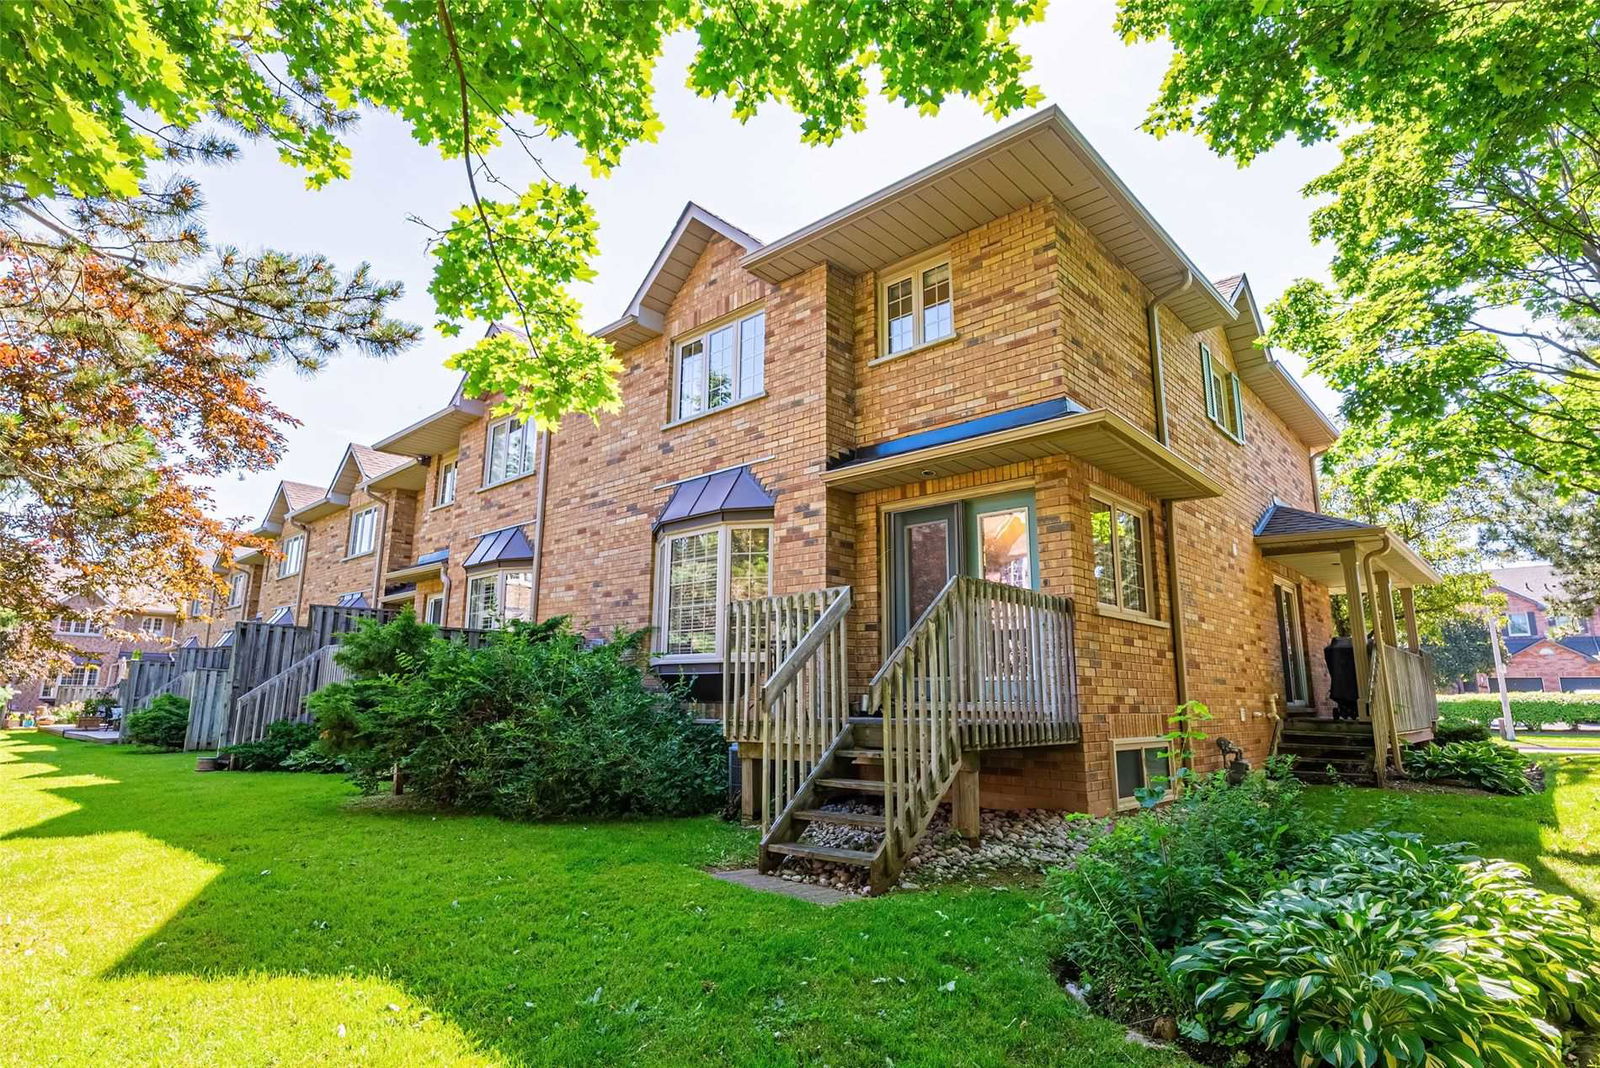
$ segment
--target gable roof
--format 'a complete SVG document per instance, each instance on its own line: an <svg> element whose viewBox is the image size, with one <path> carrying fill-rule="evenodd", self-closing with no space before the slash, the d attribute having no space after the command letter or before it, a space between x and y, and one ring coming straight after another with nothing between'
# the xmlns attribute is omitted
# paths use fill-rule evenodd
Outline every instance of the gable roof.
<svg viewBox="0 0 1600 1068"><path fill-rule="evenodd" d="M1155 294L1181 288L1166 303L1193 331L1231 322L1235 311L1123 183L1058 107L1052 104L986 138L745 256L741 265L760 278L776 283L826 261L858 274L887 267L985 223L1047 197L1054 197Z"/></svg>
<svg viewBox="0 0 1600 1068"><path fill-rule="evenodd" d="M1504 639L1509 656L1513 657L1541 644L1549 644L1575 653L1588 659L1600 661L1600 636L1588 635L1572 635L1557 639L1545 635L1509 636Z"/></svg>
<svg viewBox="0 0 1600 1068"><path fill-rule="evenodd" d="M1270 348L1255 344L1266 330L1247 275L1240 273L1213 283L1234 308L1235 316L1225 329L1231 355L1241 380L1315 452L1331 446L1338 438L1339 430L1306 393L1298 381L1275 357Z"/></svg>
<svg viewBox="0 0 1600 1068"><path fill-rule="evenodd" d="M1355 532L1383 533L1384 528L1370 524L1300 509L1274 502L1264 513L1253 530L1256 537L1315 533L1349 534Z"/></svg>
<svg viewBox="0 0 1600 1068"><path fill-rule="evenodd" d="M595 336L612 342L620 350L632 348L661 335L664 327L664 316L688 275L707 246L714 238L721 237L733 242L750 253L763 247L758 239L690 201L682 211L673 229L622 316L596 332Z"/></svg>
<svg viewBox="0 0 1600 1068"><path fill-rule="evenodd" d="M324 490L320 487L300 482L284 480L279 482L271 502L261 522L254 531L258 534L281 534L285 520L289 514L313 504L323 496Z"/></svg>
<svg viewBox="0 0 1600 1068"><path fill-rule="evenodd" d="M311 502L290 512L287 516L301 522L308 522L323 517L349 505L351 492L366 482L396 469L415 463L411 457L382 452L364 445L350 443L346 448L327 490Z"/></svg>
<svg viewBox="0 0 1600 1068"><path fill-rule="evenodd" d="M1490 575L1497 589L1532 600L1539 608L1547 608L1549 601L1561 599L1563 585L1561 577L1553 566L1548 564L1529 564L1490 570Z"/></svg>

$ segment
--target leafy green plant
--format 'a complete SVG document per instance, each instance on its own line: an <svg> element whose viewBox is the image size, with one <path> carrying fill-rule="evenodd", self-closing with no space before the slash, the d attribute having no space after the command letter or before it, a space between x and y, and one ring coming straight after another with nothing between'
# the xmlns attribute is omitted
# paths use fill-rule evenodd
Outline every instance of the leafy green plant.
<svg viewBox="0 0 1600 1068"><path fill-rule="evenodd" d="M290 770L289 765L294 755L318 744L320 730L314 723L295 721L279 721L268 725L261 739L225 747L222 752L230 758L229 767L234 770L259 771Z"/></svg>
<svg viewBox="0 0 1600 1068"><path fill-rule="evenodd" d="M1153 808L1167 798L1169 792L1181 790L1192 773L1192 762L1194 755L1194 744L1206 740L1209 735L1199 727L1213 718L1207 706L1201 702L1191 700L1179 706L1169 718L1169 729L1162 737L1169 745L1161 756L1180 765L1172 776L1152 776L1147 783L1134 789L1134 796L1142 808Z"/></svg>
<svg viewBox="0 0 1600 1068"><path fill-rule="evenodd" d="M1519 1066L1560 1064L1560 1038L1555 1022L1595 1022L1600 1007L1600 948L1576 901L1534 889L1525 868L1510 863L1472 859L1461 845L1431 846L1414 835L1368 831L1337 836L1308 854L1301 867L1314 872L1210 924L1200 942L1179 952L1171 965L1193 998L1194 1012L1183 1024L1189 1037L1229 1044L1256 1042L1274 1051L1291 1043L1299 1063Z"/></svg>
<svg viewBox="0 0 1600 1068"><path fill-rule="evenodd" d="M187 698L171 694L163 694L153 699L148 708L128 715L127 732L130 742L168 750L181 750L185 743L191 706Z"/></svg>
<svg viewBox="0 0 1600 1068"><path fill-rule="evenodd" d="M1072 867L1052 872L1048 882L1057 905L1051 919L1059 935L1063 960L1076 972L1094 1003L1123 1018L1176 1014L1181 997L1167 966L1174 948L1193 938L1205 921L1284 882L1293 860L1324 838L1322 826L1304 815L1300 802L1302 786L1293 778L1273 779L1258 770L1237 786L1229 786L1221 772L1197 780L1170 806L1118 822L1078 857Z"/></svg>
<svg viewBox="0 0 1600 1068"><path fill-rule="evenodd" d="M1490 731L1486 724L1470 720L1440 720L1434 727L1434 743L1442 745L1458 742L1470 742L1489 741Z"/></svg>
<svg viewBox="0 0 1600 1068"><path fill-rule="evenodd" d="M1537 729L1559 723L1571 725L1600 723L1600 694L1572 693L1534 693L1525 692L1507 694L1514 723L1529 729ZM1498 694L1459 694L1439 696L1438 709L1441 722L1478 722L1486 726L1502 714Z"/></svg>
<svg viewBox="0 0 1600 1068"><path fill-rule="evenodd" d="M1494 792L1515 795L1535 792L1535 786L1527 775L1534 763L1514 748L1491 741L1477 741L1419 747L1408 751L1404 759L1407 773L1416 778L1433 781L1452 780Z"/></svg>
<svg viewBox="0 0 1600 1068"><path fill-rule="evenodd" d="M334 657L335 661L351 675L358 678L373 678L386 675L403 676L410 674L425 655L428 645L440 637L438 628L431 624L418 621L413 611L408 608L395 619L380 623L375 617L358 619L356 629L341 636Z"/></svg>

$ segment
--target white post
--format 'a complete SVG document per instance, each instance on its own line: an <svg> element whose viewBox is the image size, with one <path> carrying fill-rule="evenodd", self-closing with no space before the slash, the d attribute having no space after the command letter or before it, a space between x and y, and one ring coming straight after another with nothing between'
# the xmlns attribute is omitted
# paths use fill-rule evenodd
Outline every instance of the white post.
<svg viewBox="0 0 1600 1068"><path fill-rule="evenodd" d="M1508 741L1515 741L1516 737L1514 724L1512 720L1506 684L1505 668L1501 652L1496 616L1492 613L1485 613L1484 619L1493 656L1496 679L1502 713L1501 722L1501 730L1502 738Z"/></svg>

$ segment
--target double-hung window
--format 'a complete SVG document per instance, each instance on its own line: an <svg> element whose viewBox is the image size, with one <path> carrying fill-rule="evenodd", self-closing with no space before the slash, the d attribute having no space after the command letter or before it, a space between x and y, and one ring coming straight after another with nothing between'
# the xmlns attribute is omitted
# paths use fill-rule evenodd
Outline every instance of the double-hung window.
<svg viewBox="0 0 1600 1068"><path fill-rule="evenodd" d="M145 636L155 638L162 637L165 633L165 620L160 617L146 617L141 620L140 629Z"/></svg>
<svg viewBox="0 0 1600 1068"><path fill-rule="evenodd" d="M230 578L228 607L238 607L244 605L250 576L245 572L236 572Z"/></svg>
<svg viewBox="0 0 1600 1068"><path fill-rule="evenodd" d="M1208 417L1228 436L1237 442L1244 442L1244 414L1239 377L1214 358L1208 346L1202 343L1199 345L1206 404Z"/></svg>
<svg viewBox="0 0 1600 1068"><path fill-rule="evenodd" d="M1090 511L1094 569L1098 603L1108 609L1142 615L1152 615L1151 583L1149 561L1149 512L1109 496L1091 497Z"/></svg>
<svg viewBox="0 0 1600 1068"><path fill-rule="evenodd" d="M508 418L491 424L488 430L484 479L483 486L488 487L526 475L533 469L535 431L532 425L518 418Z"/></svg>
<svg viewBox="0 0 1600 1068"><path fill-rule="evenodd" d="M434 507L440 507L452 503L456 496L458 460L455 456L441 462L437 471L434 498Z"/></svg>
<svg viewBox="0 0 1600 1068"><path fill-rule="evenodd" d="M765 312L760 311L678 344L675 371L677 387L674 420L682 420L756 396L764 390Z"/></svg>
<svg viewBox="0 0 1600 1068"><path fill-rule="evenodd" d="M305 543L305 535L295 535L283 541L281 547L281 556L279 561L277 574L279 578L285 578L298 574L303 567Z"/></svg>
<svg viewBox="0 0 1600 1068"><path fill-rule="evenodd" d="M379 509L376 505L357 512L351 517L346 557L350 558L365 555L372 552L375 546L376 526Z"/></svg>
<svg viewBox="0 0 1600 1068"><path fill-rule="evenodd" d="M529 620L532 615L532 570L502 570L469 577L467 596L467 628L472 629L497 629L510 620Z"/></svg>
<svg viewBox="0 0 1600 1068"><path fill-rule="evenodd" d="M662 537L659 548L657 618L657 653L664 657L678 659L714 659L721 654L724 615L729 602L767 596L770 592L770 556L771 528L764 525L723 525Z"/></svg>
<svg viewBox="0 0 1600 1068"><path fill-rule="evenodd" d="M952 336L954 332L951 268L948 258L939 258L906 270L886 274L879 291L879 303L882 310L882 356L893 355Z"/></svg>

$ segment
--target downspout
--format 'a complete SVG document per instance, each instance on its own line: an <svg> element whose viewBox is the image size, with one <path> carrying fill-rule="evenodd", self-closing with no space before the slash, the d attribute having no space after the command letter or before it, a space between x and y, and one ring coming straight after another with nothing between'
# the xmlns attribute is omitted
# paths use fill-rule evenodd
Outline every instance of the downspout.
<svg viewBox="0 0 1600 1068"><path fill-rule="evenodd" d="M302 555L294 609L294 617L296 621L300 618L299 613L304 600L304 587L310 560L310 536L311 532L309 526L295 521L292 525L299 530L303 538Z"/></svg>
<svg viewBox="0 0 1600 1068"><path fill-rule="evenodd" d="M1320 514L1322 510L1318 470L1318 460L1322 453L1314 452L1308 452L1308 463L1313 511Z"/></svg>
<svg viewBox="0 0 1600 1068"><path fill-rule="evenodd" d="M530 613L532 621L537 622L540 618L539 605L542 586L541 581L549 464L551 452L552 431L540 431L540 446L539 469L536 492L535 530L533 547L534 555L531 579L532 583Z"/></svg>
<svg viewBox="0 0 1600 1068"><path fill-rule="evenodd" d="M1165 563L1168 576L1170 612L1170 628L1174 665L1175 696L1180 706L1188 701L1185 665L1185 650L1183 617L1179 583L1179 565L1176 532L1176 514L1174 501L1166 500L1161 503ZM1191 288L1195 281L1193 272L1186 269L1183 281L1171 289L1154 297L1146 306L1147 337L1149 349L1156 440L1164 446L1170 446L1169 422L1166 401L1159 310L1161 305Z"/></svg>

